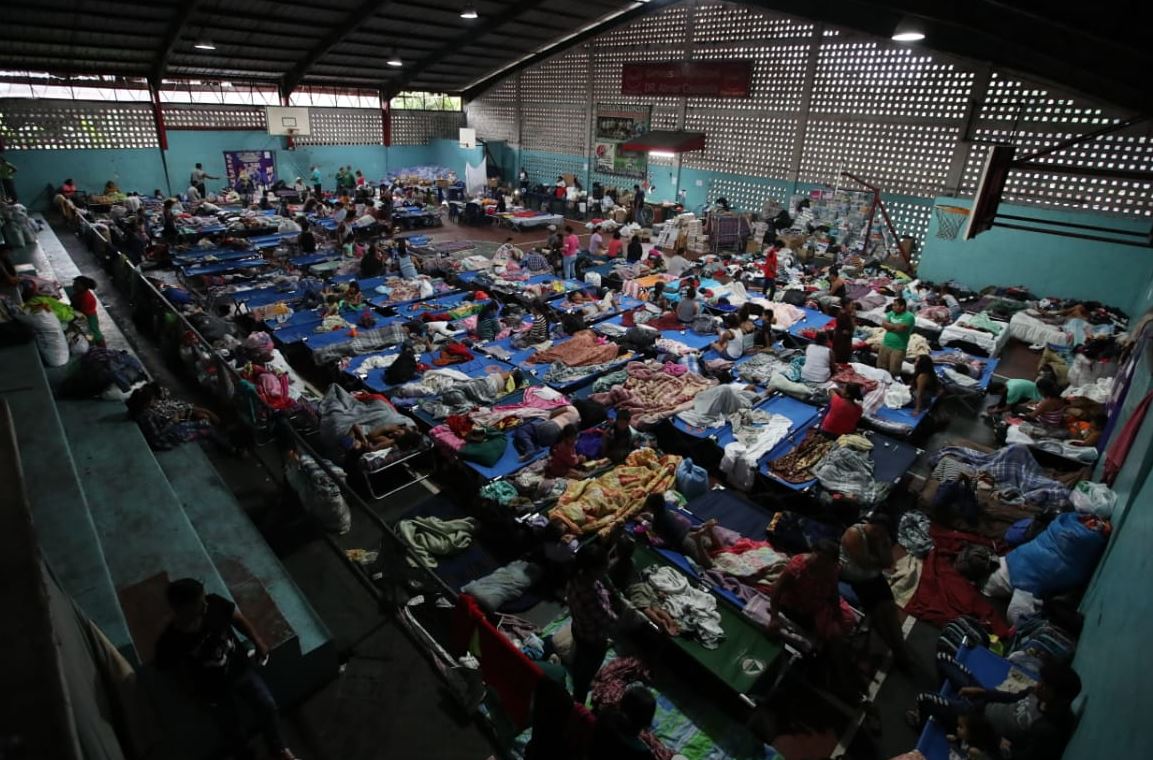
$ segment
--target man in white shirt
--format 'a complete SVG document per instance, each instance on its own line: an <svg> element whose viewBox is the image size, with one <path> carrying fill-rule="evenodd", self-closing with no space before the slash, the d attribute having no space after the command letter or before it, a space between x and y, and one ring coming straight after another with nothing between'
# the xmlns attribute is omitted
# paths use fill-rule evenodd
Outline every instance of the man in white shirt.
<svg viewBox="0 0 1153 760"><path fill-rule="evenodd" d="M204 170L201 163L196 163L194 168L190 175L190 185L196 187L200 198L206 196L206 192L205 179L218 179L218 177L210 175Z"/></svg>
<svg viewBox="0 0 1153 760"><path fill-rule="evenodd" d="M679 277L692 266L692 262L688 260L682 255L680 250L676 250L672 256L661 256L664 260L666 270L668 274L674 277Z"/></svg>
<svg viewBox="0 0 1153 760"><path fill-rule="evenodd" d="M189 202L195 202L203 199L199 189L195 184L191 184L186 190L186 195Z"/></svg>

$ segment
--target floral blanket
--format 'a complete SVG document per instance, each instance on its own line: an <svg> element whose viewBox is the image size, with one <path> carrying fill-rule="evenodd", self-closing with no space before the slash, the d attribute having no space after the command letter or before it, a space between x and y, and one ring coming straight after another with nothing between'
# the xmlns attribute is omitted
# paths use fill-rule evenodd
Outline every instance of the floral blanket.
<svg viewBox="0 0 1153 760"><path fill-rule="evenodd" d="M663 420L691 407L697 394L703 390L716 384L715 380L706 379L694 373L686 372L676 375L666 370L664 366L653 363L633 362L626 366L627 379L623 384L603 393L594 394L590 397L595 401L620 409L628 409L632 414L632 425L641 430L650 429Z"/></svg>
<svg viewBox="0 0 1153 760"><path fill-rule="evenodd" d="M573 533L606 535L642 509L647 496L651 493L662 493L675 485L675 471L682 458L675 455L661 455L651 448L643 448L631 452L622 464L596 477L583 480L568 480L565 491L560 497L556 506L550 510L549 517L563 522Z"/></svg>

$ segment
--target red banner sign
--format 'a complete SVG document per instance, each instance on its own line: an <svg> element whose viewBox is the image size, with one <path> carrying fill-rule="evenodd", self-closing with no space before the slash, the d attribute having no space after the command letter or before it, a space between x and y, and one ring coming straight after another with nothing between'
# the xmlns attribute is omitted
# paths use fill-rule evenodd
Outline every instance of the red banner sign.
<svg viewBox="0 0 1153 760"><path fill-rule="evenodd" d="M674 96L748 98L751 92L752 60L735 60L731 61L706 61L627 64L623 66L622 74L621 93L625 95L644 96Z"/></svg>

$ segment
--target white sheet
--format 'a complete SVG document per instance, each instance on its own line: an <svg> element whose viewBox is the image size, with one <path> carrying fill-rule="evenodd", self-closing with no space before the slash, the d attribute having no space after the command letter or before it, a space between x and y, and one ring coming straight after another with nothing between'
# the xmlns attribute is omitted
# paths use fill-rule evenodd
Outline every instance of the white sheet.
<svg viewBox="0 0 1153 760"><path fill-rule="evenodd" d="M1063 331L1061 326L1048 324L1028 314L1024 311L1019 311L1012 316L1009 325L1009 331L1012 337L1016 338L1029 345L1047 345L1068 346L1072 336Z"/></svg>
<svg viewBox="0 0 1153 760"><path fill-rule="evenodd" d="M939 341L942 346L947 346L957 342L965 341L978 346L992 357L998 356L1010 337L1010 330L1007 324L997 337L986 332L966 328L968 321L975 315L963 314L956 322L943 328Z"/></svg>
<svg viewBox="0 0 1153 760"><path fill-rule="evenodd" d="M882 326L889 306L885 306L866 311L859 311L855 313L855 318L860 322L865 322L877 326ZM942 325L915 314L915 327L923 331L937 333L942 331Z"/></svg>
<svg viewBox="0 0 1153 760"><path fill-rule="evenodd" d="M507 220L513 226L519 229L540 227L552 224L558 225L558 227L564 223L565 219L562 215L546 215L535 217L508 217Z"/></svg>

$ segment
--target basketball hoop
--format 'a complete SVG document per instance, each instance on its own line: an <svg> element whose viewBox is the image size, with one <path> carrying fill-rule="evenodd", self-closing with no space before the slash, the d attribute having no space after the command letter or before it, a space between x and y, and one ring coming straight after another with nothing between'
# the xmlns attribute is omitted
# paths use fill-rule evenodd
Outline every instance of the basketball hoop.
<svg viewBox="0 0 1153 760"><path fill-rule="evenodd" d="M970 215L970 209L965 207L946 205L936 205L935 210L938 226L936 234L938 238L950 240L956 239L962 225Z"/></svg>

